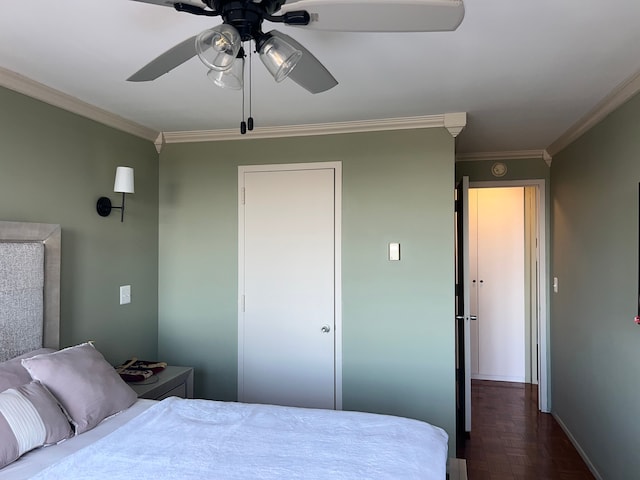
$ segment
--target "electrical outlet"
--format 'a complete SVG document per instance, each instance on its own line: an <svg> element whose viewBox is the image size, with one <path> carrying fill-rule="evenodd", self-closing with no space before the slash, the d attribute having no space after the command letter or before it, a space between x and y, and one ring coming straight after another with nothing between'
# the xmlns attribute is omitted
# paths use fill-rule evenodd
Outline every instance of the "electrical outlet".
<svg viewBox="0 0 640 480"><path fill-rule="evenodd" d="M126 285L124 286L120 286L120 305L128 304L131 303L131 287L130 285Z"/></svg>

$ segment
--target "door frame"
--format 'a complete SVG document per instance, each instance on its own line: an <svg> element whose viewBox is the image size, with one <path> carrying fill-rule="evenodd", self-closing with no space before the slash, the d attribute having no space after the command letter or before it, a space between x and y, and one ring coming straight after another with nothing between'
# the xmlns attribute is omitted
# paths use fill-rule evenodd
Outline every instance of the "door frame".
<svg viewBox="0 0 640 480"><path fill-rule="evenodd" d="M549 356L548 334L550 330L549 322L550 316L548 297L549 282L548 277L548 264L547 249L548 241L547 224L548 220L547 211L546 183L544 179L535 179L531 180L480 181L469 183L469 188L486 188L519 187L533 186L537 188L537 206L538 252L539 277L538 282L539 303L538 314L538 340L539 344L538 367L539 372L538 393L538 404L539 410L546 413L550 413L549 390Z"/></svg>
<svg viewBox="0 0 640 480"><path fill-rule="evenodd" d="M238 292L237 307L238 329L238 400L244 398L243 386L244 370L244 346L243 342L244 322L243 308L244 300L244 271L245 265L244 248L245 220L244 207L244 174L248 172L267 172L301 170L333 169L334 173L334 320L334 384L335 410L342 410L342 286L341 257L342 191L342 162L338 161L326 162L255 165L238 165Z"/></svg>

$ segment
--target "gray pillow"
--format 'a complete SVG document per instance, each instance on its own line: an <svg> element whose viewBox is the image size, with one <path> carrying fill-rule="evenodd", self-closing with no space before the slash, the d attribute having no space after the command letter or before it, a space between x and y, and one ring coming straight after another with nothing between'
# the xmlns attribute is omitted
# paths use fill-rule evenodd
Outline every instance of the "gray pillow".
<svg viewBox="0 0 640 480"><path fill-rule="evenodd" d="M57 443L72 436L73 432L68 420L59 406L55 398L37 380L19 387L6 390L0 394L0 469L16 460L23 454L35 448L45 445Z"/></svg>
<svg viewBox="0 0 640 480"><path fill-rule="evenodd" d="M137 395L120 377L116 371L89 342L55 352L22 360L23 365L34 380L38 380L49 389L70 416L77 435L93 428L105 418L129 407L136 401Z"/></svg>
<svg viewBox="0 0 640 480"><path fill-rule="evenodd" d="M42 348L19 356L7 361L0 363L0 393L10 388L15 388L28 383L32 381L31 377L27 371L22 365L21 361L23 358L27 358L44 353L50 353L55 351L54 349L46 348Z"/></svg>

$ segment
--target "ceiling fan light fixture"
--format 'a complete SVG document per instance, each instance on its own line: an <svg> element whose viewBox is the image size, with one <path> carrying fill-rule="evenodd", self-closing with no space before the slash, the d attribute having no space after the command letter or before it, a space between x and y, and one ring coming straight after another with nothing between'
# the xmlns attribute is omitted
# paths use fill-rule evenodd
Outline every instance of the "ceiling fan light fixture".
<svg viewBox="0 0 640 480"><path fill-rule="evenodd" d="M261 60L277 82L283 81L292 71L302 57L303 53L281 38L270 36L262 42L259 48L259 53Z"/></svg>
<svg viewBox="0 0 640 480"><path fill-rule="evenodd" d="M235 27L224 23L202 32L197 36L195 41L197 54L202 62L211 69L221 71L231 68L235 60L241 45L241 38L239 33Z"/></svg>
<svg viewBox="0 0 640 480"><path fill-rule="evenodd" d="M208 78L217 86L223 88L235 90L240 90L243 88L244 64L244 58L237 58L228 70L218 70L210 69L207 74Z"/></svg>

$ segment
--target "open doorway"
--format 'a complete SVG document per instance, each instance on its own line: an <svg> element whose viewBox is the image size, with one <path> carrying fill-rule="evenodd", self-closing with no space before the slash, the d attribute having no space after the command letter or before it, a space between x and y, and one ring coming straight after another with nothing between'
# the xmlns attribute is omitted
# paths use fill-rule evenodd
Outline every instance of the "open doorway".
<svg viewBox="0 0 640 480"><path fill-rule="evenodd" d="M541 411L548 411L547 378L546 222L545 187L543 180L528 181L478 182L469 184L468 206L470 218L469 233L470 274L468 280L471 294L470 315L478 320L470 322L471 378L538 384L538 406Z"/></svg>

